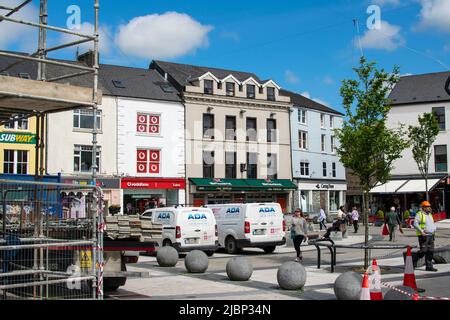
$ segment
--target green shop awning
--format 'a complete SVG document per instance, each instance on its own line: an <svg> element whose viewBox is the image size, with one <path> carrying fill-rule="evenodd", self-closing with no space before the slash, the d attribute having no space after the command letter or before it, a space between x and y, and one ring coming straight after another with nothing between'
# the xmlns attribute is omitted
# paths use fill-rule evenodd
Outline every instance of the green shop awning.
<svg viewBox="0 0 450 320"><path fill-rule="evenodd" d="M245 181L248 185L259 190L259 189L264 190L296 190L297 186L290 180L285 179L279 180L263 180L249 179Z"/></svg>
<svg viewBox="0 0 450 320"><path fill-rule="evenodd" d="M249 186L245 182L245 180L239 179L217 179L195 178L188 179L195 185L198 191L214 191L231 190L244 191L249 189Z"/></svg>
<svg viewBox="0 0 450 320"><path fill-rule="evenodd" d="M263 191L297 190L297 186L290 180L266 180L244 179L216 179L194 178L190 178L191 183L195 185L198 191L254 191L258 190Z"/></svg>

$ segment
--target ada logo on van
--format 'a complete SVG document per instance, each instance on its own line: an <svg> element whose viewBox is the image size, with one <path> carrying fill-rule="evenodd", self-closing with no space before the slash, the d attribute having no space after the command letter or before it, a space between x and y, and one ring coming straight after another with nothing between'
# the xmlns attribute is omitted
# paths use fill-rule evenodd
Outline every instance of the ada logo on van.
<svg viewBox="0 0 450 320"><path fill-rule="evenodd" d="M274 208L260 208L259 213L274 213L276 212Z"/></svg>
<svg viewBox="0 0 450 320"><path fill-rule="evenodd" d="M171 217L169 212L161 212L160 214L159 212L158 219L161 220L170 220Z"/></svg>
<svg viewBox="0 0 450 320"><path fill-rule="evenodd" d="M189 214L188 219L189 220L202 220L207 219L206 215L204 214Z"/></svg>
<svg viewBox="0 0 450 320"><path fill-rule="evenodd" d="M226 214L239 214L240 212L240 208L229 208L228 210L227 208Z"/></svg>

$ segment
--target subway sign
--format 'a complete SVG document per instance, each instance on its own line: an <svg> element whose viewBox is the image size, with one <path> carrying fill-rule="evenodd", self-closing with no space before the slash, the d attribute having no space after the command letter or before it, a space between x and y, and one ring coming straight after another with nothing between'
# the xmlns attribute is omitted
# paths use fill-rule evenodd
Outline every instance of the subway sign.
<svg viewBox="0 0 450 320"><path fill-rule="evenodd" d="M0 134L0 143L19 144L36 144L36 135L34 134L11 133L7 133L3 132L1 133Z"/></svg>

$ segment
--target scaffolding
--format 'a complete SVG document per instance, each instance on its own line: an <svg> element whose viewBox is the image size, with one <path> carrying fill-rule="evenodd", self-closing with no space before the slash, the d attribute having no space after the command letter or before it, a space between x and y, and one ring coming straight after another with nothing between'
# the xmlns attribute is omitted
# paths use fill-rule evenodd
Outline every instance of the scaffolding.
<svg viewBox="0 0 450 320"><path fill-rule="evenodd" d="M26 0L14 7L3 5L0 0L0 9L7 12L0 15L0 23L10 22L15 24L28 26L39 30L37 51L29 55L0 51L0 56L17 60L6 67L1 68L0 73L8 70L26 61L37 62L37 80L14 78L0 75L0 125L10 122L32 117L36 117L36 135L35 174L37 178L42 178L44 174L45 129L47 114L81 108L91 108L95 116L97 114L98 106L101 102L101 93L98 88L99 68L99 0L94 0L94 34L86 34L65 28L48 25L48 0L39 0L39 23L15 19L14 15L28 5L32 4L33 0ZM47 57L48 53L89 42L93 43L93 65L89 66L49 59ZM97 119L94 115L92 135L92 179L95 186L96 182L98 166L96 160L97 140L98 130ZM47 46L47 31L75 36L80 39L52 47ZM88 75L93 75L92 88L87 88L57 83L60 80ZM47 79L46 65L53 65L62 67L66 70L76 70L59 76Z"/></svg>
<svg viewBox="0 0 450 320"><path fill-rule="evenodd" d="M41 299L64 298L102 298L103 242L102 192L96 185L98 167L96 158L98 127L96 114L102 98L102 92L98 89L99 81L99 0L92 0L94 4L94 34L88 34L48 24L48 0L21 0L17 6L6 6L0 1L0 23L10 23L38 29L38 47L36 51L28 55L15 52L0 51L0 55L12 61L8 65L0 67L0 125L15 121L36 117L35 172L35 183L0 181L1 200L3 205L0 211L2 226L0 245L2 268L0 275L0 290L3 298L20 296ZM92 185L85 188L94 199L86 210L89 214L82 219L47 213L50 202L55 207L61 206L61 192L64 188L74 193L84 188L66 185L53 185L42 182L45 174L45 138L48 114L89 107L93 112L92 147ZM96 287L98 292L91 295L89 290L78 296L65 293L52 294L60 284L74 279L67 276L65 267L74 265L80 260L79 256L86 252L92 252L94 264L81 276L75 279L85 284L90 288ZM90 65L47 58L49 53L79 45L84 43L93 43L93 61ZM24 189L26 190L28 207L32 208L31 215L24 214L21 209L16 222L20 228L28 223L30 227L30 234L17 233L16 225L9 221L11 208L21 208ZM24 63L32 63L37 66L37 79L25 79L3 75L6 71L19 67ZM13 16L34 2L39 3L39 23L14 18ZM75 36L77 40L51 47L47 47L47 35L49 31ZM92 75L91 87L82 87L60 83L61 80ZM54 267L55 259L50 254L63 254L66 250L72 254L64 258L67 265ZM73 237L66 231L70 229L86 231L81 237ZM58 67L62 73L50 77L48 70L52 66ZM21 294L16 293L19 288L32 288L32 292L20 290ZM32 217L32 221L26 221L27 216ZM6 196L8 192L17 196Z"/></svg>

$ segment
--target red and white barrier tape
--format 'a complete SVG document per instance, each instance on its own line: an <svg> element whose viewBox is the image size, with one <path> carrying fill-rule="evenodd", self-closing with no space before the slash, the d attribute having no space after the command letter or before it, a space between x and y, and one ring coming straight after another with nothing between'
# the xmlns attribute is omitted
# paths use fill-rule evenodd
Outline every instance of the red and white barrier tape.
<svg viewBox="0 0 450 320"><path fill-rule="evenodd" d="M99 273L98 286L97 285L98 290L97 291L99 296L103 296L103 275L104 263L100 263L102 264L99 264L100 274Z"/></svg>
<svg viewBox="0 0 450 320"><path fill-rule="evenodd" d="M422 296L418 295L420 294L414 293L416 294L411 294L389 284L382 282L382 285L389 288L393 290L401 293L413 298L413 300L441 300L450 301L450 298L444 297L440 297Z"/></svg>

